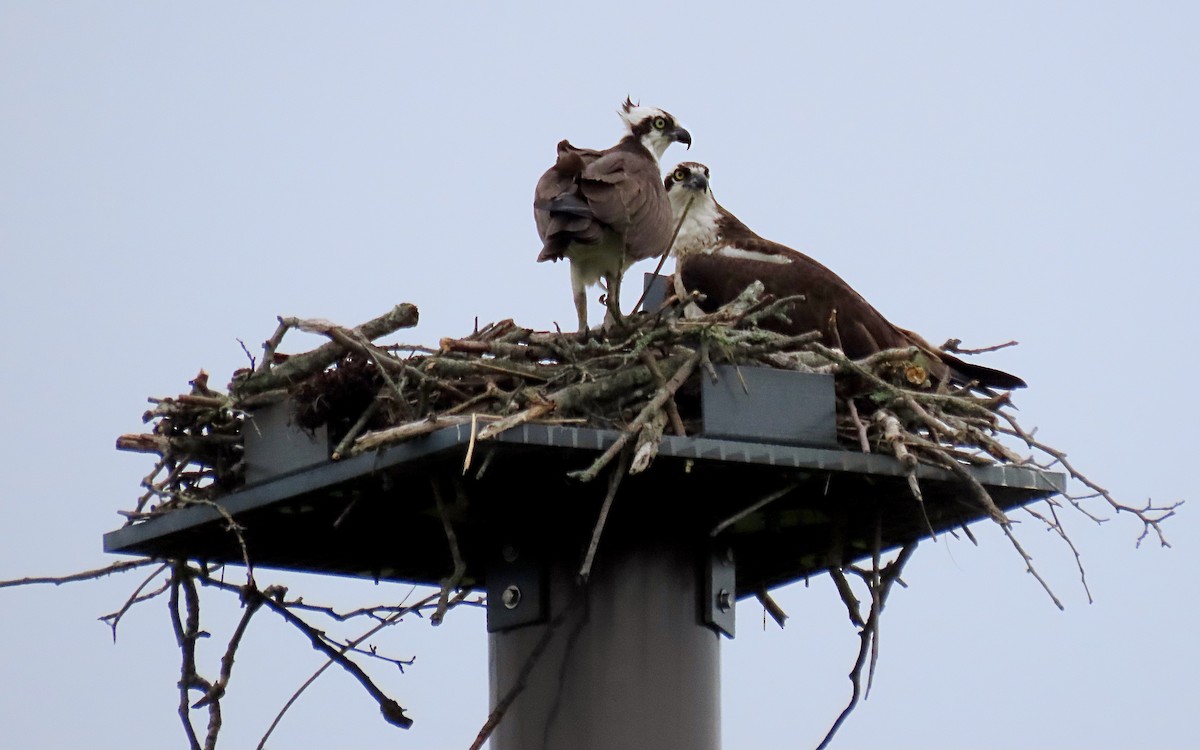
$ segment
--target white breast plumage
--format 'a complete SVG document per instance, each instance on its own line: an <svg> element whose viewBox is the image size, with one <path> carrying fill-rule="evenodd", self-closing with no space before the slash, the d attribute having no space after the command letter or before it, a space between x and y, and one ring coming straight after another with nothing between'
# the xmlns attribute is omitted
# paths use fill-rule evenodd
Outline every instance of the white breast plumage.
<svg viewBox="0 0 1200 750"><path fill-rule="evenodd" d="M749 250L730 245L723 245L715 249L713 254L734 259L748 260L783 265L787 265L791 263L791 259L783 255L773 254Z"/></svg>
<svg viewBox="0 0 1200 750"><path fill-rule="evenodd" d="M709 195L694 201L684 218L674 245L674 254L678 259L694 253L710 253L721 245L721 237L717 224L719 215L717 206Z"/></svg>

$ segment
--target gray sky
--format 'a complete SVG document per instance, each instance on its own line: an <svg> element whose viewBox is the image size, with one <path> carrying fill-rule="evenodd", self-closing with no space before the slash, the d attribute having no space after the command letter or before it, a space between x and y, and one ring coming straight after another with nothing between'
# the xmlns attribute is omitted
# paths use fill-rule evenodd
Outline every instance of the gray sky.
<svg viewBox="0 0 1200 750"><path fill-rule="evenodd" d="M429 343L505 316L535 327L574 326L566 265L540 264L529 202L559 139L605 148L620 135L615 109L626 94L674 113L695 137L690 153L673 146L662 166L693 158L711 166L716 197L760 233L823 259L894 321L939 342L953 335L972 345L1022 341L985 362L1023 375L1019 417L1127 503L1195 497L1189 392L1196 369L1196 255L1200 229L1200 13L1192 3L1002 3L732 4L506 5L278 2L253 4L60 3L0 1L0 315L7 324L0 378L0 579L105 565L99 537L118 525L151 461L112 450L116 434L138 430L147 395L175 395L202 366L221 384L244 362L237 337L256 350L281 313L356 324L406 300L421 307L422 324L400 340ZM979 549L962 542L922 546L885 612L876 689L841 731L837 748L1194 747L1197 531L1192 507L1166 527L1174 549L1132 548L1140 527L1124 516L1098 528L1075 513L1065 519L1083 555L1096 604L1087 605L1070 551L1029 522L1019 531L1068 609L1055 610L996 527L978 526ZM119 606L140 579L0 592L0 746L30 748L182 747L175 709L179 659L162 602L132 612L115 645L96 617ZM760 627L760 608L741 604L738 639L723 645L725 747L811 748L846 701L857 639L825 577L777 594L792 617L785 631ZM457 611L441 629L410 621L379 642L393 655L419 655L406 675L375 672L417 721L407 734L386 725L353 681L329 671L292 711L271 747L465 748L486 715L486 646L481 612ZM281 704L321 661L299 635L262 613L247 636L225 703L224 747L252 747ZM314 598L350 603L402 597L400 586L264 574ZM238 611L212 603L204 613L216 637L204 653L212 670Z"/></svg>

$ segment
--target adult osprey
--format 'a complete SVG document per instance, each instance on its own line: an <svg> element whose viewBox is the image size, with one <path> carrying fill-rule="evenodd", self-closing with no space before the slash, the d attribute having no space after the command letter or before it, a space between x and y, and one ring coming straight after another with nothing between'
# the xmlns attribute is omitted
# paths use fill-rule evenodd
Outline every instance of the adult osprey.
<svg viewBox="0 0 1200 750"><path fill-rule="evenodd" d="M558 145L556 163L545 172L536 185L534 204L535 221L543 246L537 261L568 259L580 335L588 332L586 288L604 279L607 307L614 320L621 320L619 301L621 276L633 262L665 254L672 233L671 208L663 186L658 160L669 145L678 141L691 146L691 136L667 111L635 105L627 98L619 112L628 132L615 146L601 151L577 148L564 139Z"/></svg>
<svg viewBox="0 0 1200 750"><path fill-rule="evenodd" d="M1024 381L1009 373L968 363L932 347L919 335L894 325L835 273L807 255L759 236L715 201L709 186L710 168L696 162L687 162L679 164L663 181L677 221L690 201L691 205L674 245L678 269L684 288L705 294L701 307L710 311L733 300L753 281L762 281L765 291L778 297L803 294L804 298L785 313L791 322L773 321L763 325L784 333L797 334L815 330L823 331L825 345L840 347L850 358L860 358L884 349L915 346L925 354L927 369L935 379L965 383L973 380L982 386L1006 389L1025 387Z"/></svg>

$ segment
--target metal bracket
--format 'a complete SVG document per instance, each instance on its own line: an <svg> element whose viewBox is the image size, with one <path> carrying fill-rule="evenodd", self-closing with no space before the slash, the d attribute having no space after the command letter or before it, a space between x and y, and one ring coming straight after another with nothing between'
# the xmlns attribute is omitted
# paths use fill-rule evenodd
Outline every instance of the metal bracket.
<svg viewBox="0 0 1200 750"><path fill-rule="evenodd" d="M644 273L643 282L644 293L642 309L647 312L652 313L656 312L662 307L673 292L670 283L670 275L657 275L648 272Z"/></svg>
<svg viewBox="0 0 1200 750"><path fill-rule="evenodd" d="M546 567L531 555L523 554L516 546L509 544L502 548L500 558L491 565L487 573L487 632L496 632L547 621L548 593Z"/></svg>
<svg viewBox="0 0 1200 750"><path fill-rule="evenodd" d="M718 632L732 639L735 635L736 579L735 559L732 548L727 546L717 546L710 551L704 573L703 590L703 599L701 610L703 623Z"/></svg>
<svg viewBox="0 0 1200 750"><path fill-rule="evenodd" d="M246 484L253 484L295 471L327 462L332 448L326 426L322 426L311 432L292 424L291 401L285 401L257 408L250 412L243 429L245 472Z"/></svg>

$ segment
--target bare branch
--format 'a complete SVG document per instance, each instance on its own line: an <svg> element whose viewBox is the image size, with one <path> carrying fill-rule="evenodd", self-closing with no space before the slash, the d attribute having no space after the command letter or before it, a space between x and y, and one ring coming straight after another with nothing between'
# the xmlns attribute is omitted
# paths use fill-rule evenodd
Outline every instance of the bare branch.
<svg viewBox="0 0 1200 750"><path fill-rule="evenodd" d="M578 575L580 581L584 583L588 581L595 554L612 504L628 465L628 452L623 452L617 465L610 476L607 492L598 516L586 554Z"/></svg>
<svg viewBox="0 0 1200 750"><path fill-rule="evenodd" d="M799 486L799 482L793 482L778 490L771 493L715 525L709 534L710 538L714 538L739 521L792 492Z"/></svg>
<svg viewBox="0 0 1200 750"><path fill-rule="evenodd" d="M1081 584L1087 596L1089 605L1094 601L1087 582L1086 574L1079 551L1066 532L1059 519L1053 503L1049 504L1050 518L1045 517L1028 506L1023 508L1028 514L1042 521L1048 529L1058 535L1069 548L1074 556L1080 577Z"/></svg>
<svg viewBox="0 0 1200 750"><path fill-rule="evenodd" d="M293 356L268 370L266 365L272 358L273 350L269 351L264 344L264 357L258 372L234 384L239 395L246 396L286 386L322 370L337 360L346 349L341 343L331 342L305 354ZM404 303L394 307L391 311L354 329L370 341L402 328L416 325L418 321L417 307ZM281 319L277 335L280 339L286 330L285 323L290 327L318 327L304 325L312 322L291 318Z"/></svg>
<svg viewBox="0 0 1200 750"><path fill-rule="evenodd" d="M436 478L431 478L430 483L436 506L447 540L453 564L453 568L450 576L442 580L440 593L436 610L431 617L431 623L436 626L441 624L447 609L451 590L459 585L466 570L466 565L461 555L455 531L447 513L446 507ZM465 504L464 490L460 483L455 485L461 504Z"/></svg>
<svg viewBox="0 0 1200 750"><path fill-rule="evenodd" d="M340 650L343 654L350 649L360 644L383 629L400 621L403 615L429 605L438 595L433 593L410 607L400 607L388 617L362 635L346 644ZM330 658L308 678L285 703L277 714L259 742L256 750L263 750L267 741L286 713L307 688L330 666L334 664L336 660Z"/></svg>
<svg viewBox="0 0 1200 750"><path fill-rule="evenodd" d="M195 639L198 635L198 611L188 606L187 625L180 609L180 591L184 580L189 580L190 572L183 562L174 562L172 570L169 608L173 628L177 642L181 650L181 673L178 685L180 696L178 711L191 750L201 750L199 739L191 722L189 692L195 681ZM193 624L193 613L195 613L195 624ZM194 594L194 588L188 598Z"/></svg>
<svg viewBox="0 0 1200 750"><path fill-rule="evenodd" d="M1123 511L1134 515L1143 525L1142 533L1137 538L1135 546L1139 546L1152 530L1155 533L1162 547L1170 547L1160 524L1172 516L1184 501L1180 501L1167 505L1155 505L1149 500L1141 509L1120 503L1106 490L1078 471L1067 461L1066 454L1035 439L1031 433L1025 431L1012 416L1002 411L999 415L1006 420L1011 429L1004 431L1021 439L1028 445L1054 458L1075 479L1088 487L1104 499L1118 513ZM1068 496L1068 500L1078 509L1098 523L1103 520L1087 512L1074 500Z"/></svg>
<svg viewBox="0 0 1200 750"><path fill-rule="evenodd" d="M264 592L252 589L245 592L246 596L258 599L265 605L308 638L313 648L323 653L357 680L368 694L377 701L384 719L390 724L403 728L411 727L412 721L397 702L382 692L362 669L340 651L328 643L321 633L295 614L286 606ZM242 589L208 577L201 578L204 584L216 587L224 590L243 591Z"/></svg>
<svg viewBox="0 0 1200 750"><path fill-rule="evenodd" d="M97 579L106 576L148 566L160 562L150 558L118 562L101 568L55 577L29 577L18 579L0 580L0 588L19 586L24 585L47 584L59 585L70 583Z"/></svg>
<svg viewBox="0 0 1200 750"><path fill-rule="evenodd" d="M818 746L817 750L825 750L838 730L857 705L861 694L861 673L868 660L877 637L880 618L892 585L897 582L904 566L916 548L917 543L913 542L903 547L896 558L880 571L876 562L877 580L871 587L872 607L865 622L858 611L858 603L852 594L843 594L843 600L852 613L852 620L857 619L860 626L860 645L857 657L849 675L852 685L851 698ZM848 592L849 585L839 571L840 580L839 591L844 587Z"/></svg>
<svg viewBox="0 0 1200 750"><path fill-rule="evenodd" d="M780 628L784 628L788 616L779 604L770 596L769 592L764 589L761 589L755 593L757 599L763 607L765 613L769 614Z"/></svg>
<svg viewBox="0 0 1200 750"><path fill-rule="evenodd" d="M156 569L138 586L117 611L98 618L110 625L114 644L117 639L117 628L121 619L128 610L136 604L157 597L171 587L170 579L158 589L144 596L140 594L151 581L169 568L170 563L164 563Z"/></svg>
<svg viewBox="0 0 1200 750"><path fill-rule="evenodd" d="M700 360L701 352L695 352L682 363L668 382L659 389L634 420L602 455L586 470L579 472L573 472L569 475L584 482L590 481L620 452L633 436L637 434L652 416L660 410L690 375Z"/></svg>
<svg viewBox="0 0 1200 750"><path fill-rule="evenodd" d="M1019 342L1012 340L996 345L980 348L968 349L960 348L962 341L956 338L950 338L940 348L940 350L956 354L972 355L997 351L1006 348L1018 345Z"/></svg>

